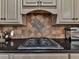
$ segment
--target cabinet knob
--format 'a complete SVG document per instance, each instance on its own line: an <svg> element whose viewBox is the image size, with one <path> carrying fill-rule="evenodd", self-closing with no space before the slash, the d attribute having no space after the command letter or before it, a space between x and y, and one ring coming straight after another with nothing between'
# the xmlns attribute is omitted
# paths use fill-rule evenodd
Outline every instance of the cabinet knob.
<svg viewBox="0 0 79 59"><path fill-rule="evenodd" d="M6 20L6 18L3 19Z"/></svg>
<svg viewBox="0 0 79 59"><path fill-rule="evenodd" d="M6 20L6 18L0 18L2 20Z"/></svg>
<svg viewBox="0 0 79 59"><path fill-rule="evenodd" d="M39 4L39 1L37 1L37 4Z"/></svg>
<svg viewBox="0 0 79 59"><path fill-rule="evenodd" d="M75 20L75 18L72 18L72 20Z"/></svg>
<svg viewBox="0 0 79 59"><path fill-rule="evenodd" d="M42 4L42 1L40 1L40 4Z"/></svg>
<svg viewBox="0 0 79 59"><path fill-rule="evenodd" d="M75 19L78 20L78 18Z"/></svg>

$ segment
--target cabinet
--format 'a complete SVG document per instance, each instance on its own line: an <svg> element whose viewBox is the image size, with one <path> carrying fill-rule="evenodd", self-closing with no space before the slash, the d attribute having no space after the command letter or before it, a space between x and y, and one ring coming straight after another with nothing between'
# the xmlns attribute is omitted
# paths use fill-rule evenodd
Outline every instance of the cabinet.
<svg viewBox="0 0 79 59"><path fill-rule="evenodd" d="M41 5L44 6L56 6L57 0L40 0Z"/></svg>
<svg viewBox="0 0 79 59"><path fill-rule="evenodd" d="M57 7L56 9L57 4L57 0L22 0L23 4L22 2L22 9L21 13L24 14L26 14L32 11L38 10L42 10L47 11L53 14L57 14Z"/></svg>
<svg viewBox="0 0 79 59"><path fill-rule="evenodd" d="M0 24L20 24L22 22L21 11L21 1L19 0L0 0Z"/></svg>
<svg viewBox="0 0 79 59"><path fill-rule="evenodd" d="M79 54L75 53L74 54L70 54L70 58L73 59L79 59Z"/></svg>
<svg viewBox="0 0 79 59"><path fill-rule="evenodd" d="M60 54L62 53L58 54L42 54L38 53L40 54L13 54L13 59L68 59L68 54Z"/></svg>
<svg viewBox="0 0 79 59"><path fill-rule="evenodd" d="M58 13L57 22L59 24L78 24L79 22L79 10L78 12L79 8L79 0L58 0L57 5L58 9Z"/></svg>
<svg viewBox="0 0 79 59"><path fill-rule="evenodd" d="M7 54L0 54L0 59L9 59L9 55Z"/></svg>
<svg viewBox="0 0 79 59"><path fill-rule="evenodd" d="M76 21L75 22L79 24L79 0L75 0L75 15Z"/></svg>
<svg viewBox="0 0 79 59"><path fill-rule="evenodd" d="M1 53L0 55L0 59L79 59L79 53L26 53L28 54L24 53L25 54L19 53Z"/></svg>
<svg viewBox="0 0 79 59"><path fill-rule="evenodd" d="M56 6L56 0L23 0L23 6Z"/></svg>
<svg viewBox="0 0 79 59"><path fill-rule="evenodd" d="M37 2L40 0L23 0L23 6L37 6Z"/></svg>

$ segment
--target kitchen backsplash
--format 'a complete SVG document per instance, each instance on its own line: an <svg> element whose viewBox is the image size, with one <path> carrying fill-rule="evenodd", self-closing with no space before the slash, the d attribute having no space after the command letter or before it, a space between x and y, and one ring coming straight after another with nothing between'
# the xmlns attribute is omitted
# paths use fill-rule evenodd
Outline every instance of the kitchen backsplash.
<svg viewBox="0 0 79 59"><path fill-rule="evenodd" d="M32 13L25 15L23 16L23 20L24 26L20 26L14 27L10 26L4 27L0 27L0 32L11 31L13 30L14 32L14 36L13 37L19 38L23 38L36 37L42 37L55 38L65 38L65 34L64 27L63 26L57 27L59 26L53 26L55 22L54 20L56 20L55 16L45 13L46 14L37 14L39 13L33 14L34 13L30 14Z"/></svg>

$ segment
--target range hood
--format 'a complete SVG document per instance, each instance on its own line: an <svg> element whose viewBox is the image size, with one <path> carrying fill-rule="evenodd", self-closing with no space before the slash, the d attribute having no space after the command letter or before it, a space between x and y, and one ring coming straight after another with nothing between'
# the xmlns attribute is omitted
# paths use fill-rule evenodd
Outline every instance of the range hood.
<svg viewBox="0 0 79 59"><path fill-rule="evenodd" d="M31 38L29 39L28 39L22 44L17 48L19 49L64 49L62 46L52 39L46 38Z"/></svg>

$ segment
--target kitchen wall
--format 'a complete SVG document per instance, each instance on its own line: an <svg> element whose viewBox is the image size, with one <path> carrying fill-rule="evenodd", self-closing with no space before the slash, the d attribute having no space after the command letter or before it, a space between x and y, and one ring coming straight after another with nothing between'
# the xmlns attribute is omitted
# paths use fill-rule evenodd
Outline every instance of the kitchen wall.
<svg viewBox="0 0 79 59"><path fill-rule="evenodd" d="M13 26L15 27L11 26L4 26L0 27L0 33L3 32L8 31L12 31L13 29L14 33L14 37L18 38L22 38L35 37L42 37L55 38L64 38L65 36L64 26L55 26L56 16L57 15L52 15L48 13L49 14L45 13L40 13L42 14L37 13L33 14L35 13L30 13L26 15L23 15L23 24L25 25L21 26Z"/></svg>

